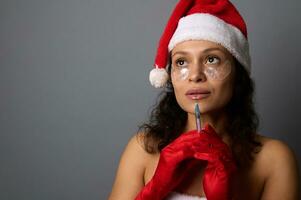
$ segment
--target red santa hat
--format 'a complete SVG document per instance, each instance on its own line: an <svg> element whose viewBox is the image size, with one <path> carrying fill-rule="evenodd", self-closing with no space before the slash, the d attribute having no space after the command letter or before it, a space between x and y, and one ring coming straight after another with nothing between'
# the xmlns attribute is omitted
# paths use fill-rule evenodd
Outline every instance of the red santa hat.
<svg viewBox="0 0 301 200"><path fill-rule="evenodd" d="M250 74L251 62L249 51L249 46L247 38L247 30L246 25L242 17L232 3L228 0L180 0L176 6L169 19L165 29L160 39L155 60L154 66L149 75L149 79L152 85L157 88L163 87L166 83L168 79L167 69L169 60L170 52L178 43L189 40L206 40L218 43L227 49L244 67Z"/></svg>

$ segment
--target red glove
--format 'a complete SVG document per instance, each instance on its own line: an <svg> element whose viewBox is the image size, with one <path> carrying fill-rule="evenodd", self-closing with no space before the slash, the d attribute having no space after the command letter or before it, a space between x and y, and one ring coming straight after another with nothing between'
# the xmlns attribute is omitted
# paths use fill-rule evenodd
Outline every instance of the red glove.
<svg viewBox="0 0 301 200"><path fill-rule="evenodd" d="M232 199L232 193L231 195L232 190L231 185L232 180L231 179L237 168L233 159L230 148L222 141L215 131L210 125L206 124L202 130L206 135L210 137L208 145L210 145L209 152L202 152L203 147L199 148L195 148L196 152L195 157L202 160L206 160L208 163L204 171L203 184L204 191L208 200L228 200Z"/></svg>
<svg viewBox="0 0 301 200"><path fill-rule="evenodd" d="M200 134L194 130L182 134L176 139L168 145L162 149L157 167L153 177L152 178L139 193L135 199L136 200L162 200L182 181L186 174L193 166L196 160L194 157L195 152L191 146L195 145L200 142L198 139Z"/></svg>
<svg viewBox="0 0 301 200"><path fill-rule="evenodd" d="M203 182L205 194L208 200L224 199L228 199L229 193L229 178L231 174L227 167L223 167L229 162L232 162L229 149L226 144L222 142L222 141L212 128L207 124L199 133L195 130L181 134L178 138L164 148L162 149L157 167L154 176L146 186L140 191L135 200L162 200L174 189L178 186L183 184L183 179L185 182L185 177L195 169L196 164L201 163L194 159L204 160L208 162L208 164L205 170Z"/></svg>

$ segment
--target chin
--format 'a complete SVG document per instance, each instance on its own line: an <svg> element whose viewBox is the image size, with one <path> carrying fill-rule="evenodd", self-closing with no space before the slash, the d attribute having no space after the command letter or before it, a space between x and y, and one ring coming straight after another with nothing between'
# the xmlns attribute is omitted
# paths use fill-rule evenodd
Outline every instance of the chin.
<svg viewBox="0 0 301 200"><path fill-rule="evenodd" d="M195 103L198 103L199 104L200 112L201 114L205 114L208 113L213 110L215 110L211 108L207 106L209 105L203 105L205 104L201 102L197 102L197 101L193 103L189 102L191 103L187 103L183 105L179 104L182 109L186 112L191 114L195 114Z"/></svg>

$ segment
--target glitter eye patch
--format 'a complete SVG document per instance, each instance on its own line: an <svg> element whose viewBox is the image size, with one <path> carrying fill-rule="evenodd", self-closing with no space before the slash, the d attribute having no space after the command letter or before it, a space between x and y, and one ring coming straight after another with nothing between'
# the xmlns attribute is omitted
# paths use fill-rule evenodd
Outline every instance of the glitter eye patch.
<svg viewBox="0 0 301 200"><path fill-rule="evenodd" d="M232 71L232 67L230 61L227 60L223 65L205 65L203 68L203 72L201 73L204 73L208 79L215 80L222 80L226 78L231 72ZM174 73L175 80L179 81L183 81L188 79L188 77L194 73L189 67L173 67L172 69L172 73Z"/></svg>

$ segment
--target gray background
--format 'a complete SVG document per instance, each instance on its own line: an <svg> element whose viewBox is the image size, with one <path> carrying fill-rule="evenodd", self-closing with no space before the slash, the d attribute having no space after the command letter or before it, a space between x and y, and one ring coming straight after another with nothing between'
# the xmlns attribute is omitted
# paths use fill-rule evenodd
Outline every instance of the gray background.
<svg viewBox="0 0 301 200"><path fill-rule="evenodd" d="M47 0L0 0L0 7L0 190L0 200L15 200L106 199L111 190L120 156L128 140L137 131L137 125L147 119L150 106L154 104L159 90L153 89L148 82L148 72L152 67L157 43L176 0ZM260 133L287 142L296 152L299 162L301 158L300 135L300 87L301 61L300 48L301 22L300 18L301 0L233 1L247 22L253 63L252 76L256 82L256 106L261 120Z"/></svg>

